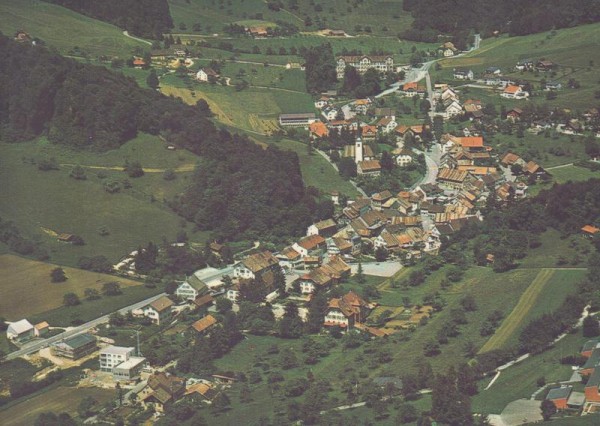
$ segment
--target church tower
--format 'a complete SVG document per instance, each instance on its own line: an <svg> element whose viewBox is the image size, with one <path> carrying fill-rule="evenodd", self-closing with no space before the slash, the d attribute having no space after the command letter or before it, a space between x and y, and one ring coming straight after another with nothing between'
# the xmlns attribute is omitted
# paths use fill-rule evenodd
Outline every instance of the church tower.
<svg viewBox="0 0 600 426"><path fill-rule="evenodd" d="M357 138L355 144L355 161L358 165L358 163L363 161L363 146L361 138Z"/></svg>

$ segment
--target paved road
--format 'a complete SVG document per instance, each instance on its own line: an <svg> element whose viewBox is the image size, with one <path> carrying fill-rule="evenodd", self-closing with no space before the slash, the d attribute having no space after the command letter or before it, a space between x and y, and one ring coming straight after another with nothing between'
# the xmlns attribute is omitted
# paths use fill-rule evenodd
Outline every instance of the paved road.
<svg viewBox="0 0 600 426"><path fill-rule="evenodd" d="M50 345L65 338L84 333L91 328L95 327L100 324L108 322L109 318L114 312L113 312L76 327L50 338L34 342L26 347L17 351L12 352L6 356L7 361L21 356L30 354ZM166 293L161 293L161 294L154 296L116 311L121 314L125 314L130 311L141 308L162 296L166 295Z"/></svg>
<svg viewBox="0 0 600 426"><path fill-rule="evenodd" d="M439 144L434 144L433 148L431 153L415 150L415 152L424 154L427 167L426 175L418 182L414 184L412 190L418 186L426 184L433 184L436 182L439 169L439 164L441 156L441 149Z"/></svg>
<svg viewBox="0 0 600 426"><path fill-rule="evenodd" d="M140 42L150 45L152 45L152 43L146 40L133 36L128 33L128 31L123 31L123 34L127 37Z"/></svg>

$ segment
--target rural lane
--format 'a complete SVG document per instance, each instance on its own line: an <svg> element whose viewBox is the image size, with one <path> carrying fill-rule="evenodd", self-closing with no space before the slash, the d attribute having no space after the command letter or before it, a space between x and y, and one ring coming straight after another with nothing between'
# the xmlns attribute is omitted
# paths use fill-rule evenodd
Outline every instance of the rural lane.
<svg viewBox="0 0 600 426"><path fill-rule="evenodd" d="M94 327L100 324L108 322L110 317L114 312L93 320L52 337L33 343L22 349L9 353L6 357L7 361L21 356L30 354L61 340L76 335L81 334ZM141 308L161 297L166 295L166 293L162 293L157 295L115 311L121 314L125 314L130 311Z"/></svg>
<svg viewBox="0 0 600 426"><path fill-rule="evenodd" d="M146 40L133 36L128 33L128 31L123 31L123 34L127 37L140 42L150 45L152 45L152 43Z"/></svg>

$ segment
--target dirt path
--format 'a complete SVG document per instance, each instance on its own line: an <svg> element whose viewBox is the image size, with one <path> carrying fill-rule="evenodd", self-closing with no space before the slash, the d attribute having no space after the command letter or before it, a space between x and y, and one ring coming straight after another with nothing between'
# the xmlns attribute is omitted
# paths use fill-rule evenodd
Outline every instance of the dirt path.
<svg viewBox="0 0 600 426"><path fill-rule="evenodd" d="M81 167L91 169L109 170L118 171L123 171L123 166L104 166L82 165L78 165ZM193 172L195 169L195 164L184 164L172 170L177 173L188 172ZM169 169L159 168L143 168L144 173L163 173ZM68 166L73 167L78 166L75 164L64 163L59 166Z"/></svg>
<svg viewBox="0 0 600 426"><path fill-rule="evenodd" d="M533 281L522 295L514 309L504 321L494 334L484 345L479 351L480 354L499 348L508 340L522 323L528 313L533 306L546 285L554 274L555 270L547 268L543 268L538 274Z"/></svg>
<svg viewBox="0 0 600 426"><path fill-rule="evenodd" d="M152 45L152 43L146 40L133 36L132 36L127 32L129 31L123 31L123 34L127 37L140 42L144 43L148 45Z"/></svg>

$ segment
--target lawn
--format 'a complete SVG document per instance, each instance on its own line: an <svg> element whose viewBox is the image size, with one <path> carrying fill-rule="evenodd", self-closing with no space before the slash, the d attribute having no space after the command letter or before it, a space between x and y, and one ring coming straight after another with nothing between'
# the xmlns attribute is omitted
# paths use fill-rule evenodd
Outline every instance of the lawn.
<svg viewBox="0 0 600 426"><path fill-rule="evenodd" d="M77 408L81 400L86 397L90 396L99 402L100 406L116 397L115 391L96 388L87 388L65 387L61 387L42 393L0 412L0 417L3 418L2 423L5 426L15 426L27 424L33 424L38 415L44 412L52 412L57 413L67 412L74 418L77 414Z"/></svg>
<svg viewBox="0 0 600 426"><path fill-rule="evenodd" d="M37 0L3 0L0 16L0 30L6 35L10 36L18 30L24 30L32 36L40 39L50 46L57 48L61 54L74 54L79 57L83 51L93 57L103 55L112 56L129 57L135 49L149 49L149 45L129 38L124 35L122 30L112 25L79 14L65 8Z"/></svg>
<svg viewBox="0 0 600 426"><path fill-rule="evenodd" d="M0 143L0 179L3 183L0 192L0 218L14 221L24 235L36 238L50 252L52 262L74 266L81 256L103 255L114 262L141 244L146 244L150 241L159 242L165 237L172 242L184 223L181 218L168 208L162 201L170 198L184 190L188 183L197 157L182 150L168 151L157 138L141 135L139 139L125 145L120 149L101 154L74 150L48 143L43 139L24 143L12 144ZM110 195L104 189L104 183L113 180L122 181L128 177L121 170L126 160L137 161L149 169L145 176L135 179L128 179L132 187ZM61 233L70 233L80 235L86 243L83 247L58 242L55 235ZM46 172L40 171L30 161L55 157L60 169ZM85 166L87 180L77 181L68 176L75 163ZM178 169L184 166L186 171L178 172L176 180L166 181L161 177L166 168ZM188 229L192 241L203 242L206 237L204 233L192 234ZM103 226L108 229L109 235L101 236L98 230Z"/></svg>
<svg viewBox="0 0 600 426"><path fill-rule="evenodd" d="M246 81L252 86L260 86L285 89L305 93L306 89L304 72L298 69L292 69L288 70L283 68L270 66L266 68L262 65L239 63L226 62L220 71L223 76L232 78L233 85L237 81L242 80Z"/></svg>
<svg viewBox="0 0 600 426"><path fill-rule="evenodd" d="M557 168L549 171L553 177L554 181L558 183L565 183L569 181L582 181L587 180L592 178L596 178L600 177L600 172L596 171L596 172L590 170L586 168L575 166L567 166L565 167Z"/></svg>
<svg viewBox="0 0 600 426"><path fill-rule="evenodd" d="M0 270L4 271L0 278L0 312L9 320L14 321L60 307L63 302L63 295L68 292L74 292L82 298L85 288L93 288L101 292L102 284L113 281L119 282L122 287L141 286L140 282L98 273L73 268L63 267L68 278L64 283L51 283L50 273L57 265L41 262L6 254L0 256ZM27 302L23 303L23 295L27 295Z"/></svg>
<svg viewBox="0 0 600 426"><path fill-rule="evenodd" d="M519 398L529 398L537 388L537 378L544 377L547 384L561 380L568 380L572 374L571 366L560 364L559 359L565 356L576 354L586 339L579 333L568 335L549 350L529 358L522 362L503 371L490 389L484 390L491 378L480 383L480 393L472 398L472 408L474 412L490 414L490 413L499 414L508 403Z"/></svg>

